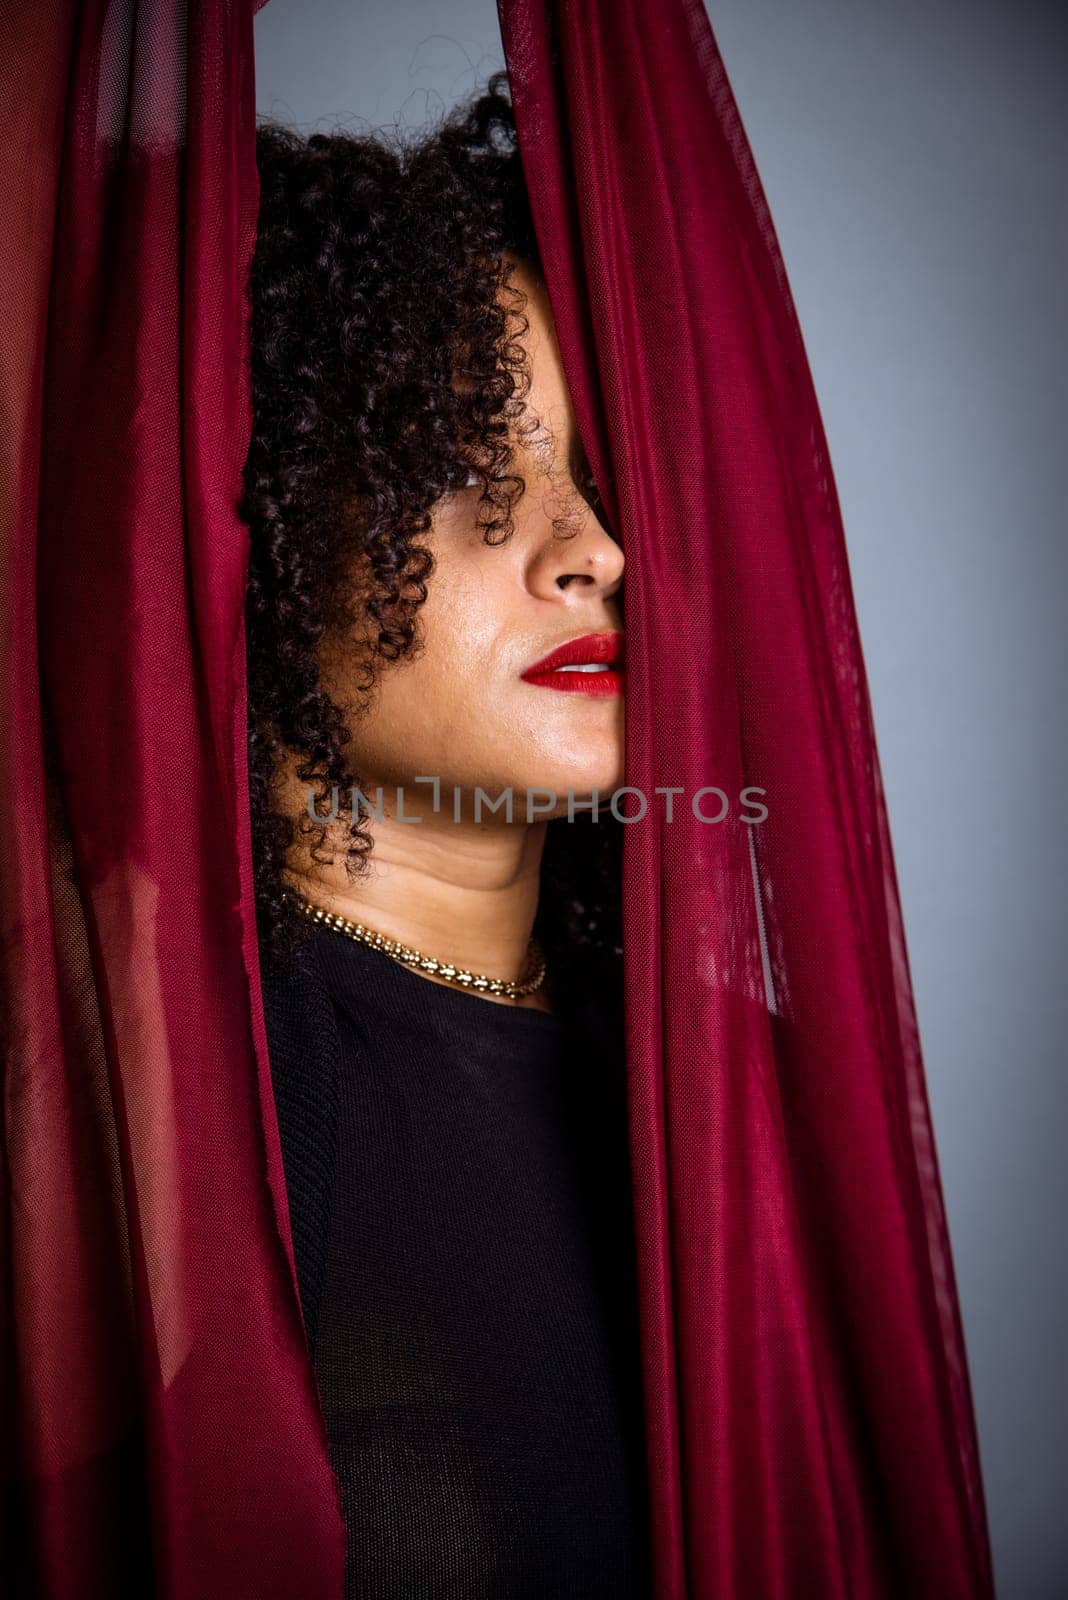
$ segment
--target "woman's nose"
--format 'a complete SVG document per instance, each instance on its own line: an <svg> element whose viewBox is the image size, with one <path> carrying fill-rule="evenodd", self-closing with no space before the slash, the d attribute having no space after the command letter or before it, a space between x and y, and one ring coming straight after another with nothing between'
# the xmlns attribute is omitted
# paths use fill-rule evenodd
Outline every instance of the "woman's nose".
<svg viewBox="0 0 1068 1600"><path fill-rule="evenodd" d="M544 598L558 598L563 591L583 599L610 599L621 587L625 557L622 548L604 527L588 504L576 493L578 508L566 520L565 526L556 518L542 529L531 557L527 578L531 591Z"/></svg>

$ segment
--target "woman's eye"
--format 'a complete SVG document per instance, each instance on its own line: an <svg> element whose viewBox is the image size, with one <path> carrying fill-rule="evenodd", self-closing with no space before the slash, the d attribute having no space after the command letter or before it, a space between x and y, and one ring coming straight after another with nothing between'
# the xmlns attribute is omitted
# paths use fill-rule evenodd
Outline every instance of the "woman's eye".
<svg viewBox="0 0 1068 1600"><path fill-rule="evenodd" d="M584 476L582 486L585 496L595 511L603 511L603 502L596 482L591 472L587 472Z"/></svg>
<svg viewBox="0 0 1068 1600"><path fill-rule="evenodd" d="M463 462L454 467L450 476L450 492L458 492L467 490L478 486L480 479L476 470Z"/></svg>

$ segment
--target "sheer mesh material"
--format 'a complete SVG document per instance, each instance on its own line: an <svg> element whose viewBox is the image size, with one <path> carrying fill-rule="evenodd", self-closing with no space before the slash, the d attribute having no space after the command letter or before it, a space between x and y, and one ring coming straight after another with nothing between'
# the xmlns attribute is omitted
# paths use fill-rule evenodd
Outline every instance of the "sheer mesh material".
<svg viewBox="0 0 1068 1600"><path fill-rule="evenodd" d="M251 6L219 0L89 0L81 6L3 7L0 71L12 123L3 144L5 316L0 324L4 701L0 849L4 1018L4 1518L0 1589L21 1600L162 1595L208 1600L341 1594L345 1536L296 1299L278 1143L266 1082L249 861L242 631L247 532L235 514L250 425L244 289L254 236L257 190Z"/></svg>
<svg viewBox="0 0 1068 1600"><path fill-rule="evenodd" d="M821 421L780 251L744 132L701 0L498 1L520 142L560 345L586 451L627 557L627 783L643 793L649 811L626 829L623 889L629 1096L658 1595L872 1597L989 1595L991 1578L976 1435L873 726L840 516ZM658 786L681 786L670 824Z"/></svg>

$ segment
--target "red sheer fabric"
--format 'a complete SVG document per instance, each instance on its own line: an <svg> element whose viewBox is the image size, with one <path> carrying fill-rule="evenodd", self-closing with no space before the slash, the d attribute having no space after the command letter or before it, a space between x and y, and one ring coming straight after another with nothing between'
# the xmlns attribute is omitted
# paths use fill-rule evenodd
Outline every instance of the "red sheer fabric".
<svg viewBox="0 0 1068 1600"><path fill-rule="evenodd" d="M967 1370L865 674L831 466L783 262L743 129L701 0L498 0L518 131L565 368L588 455L626 552L627 778L649 805L625 834L624 923L629 1090L657 1600L686 1596L941 1600L992 1593L983 1497ZM769 813L761 822L740 798L748 785ZM678 786L671 823L657 786Z"/></svg>
<svg viewBox="0 0 1068 1600"><path fill-rule="evenodd" d="M302 1327L263 1028L250 872L242 613L248 543L235 509L250 424L244 286L256 225L252 0L87 0L0 10L0 74L10 121L0 156L7 240L0 356L0 558L3 574L0 872L3 1017L3 1579L18 1600L165 1595L171 1600L339 1600L345 1535ZM589 0L583 7L500 0L507 63L561 343L589 456L627 551L628 781L647 795L648 818L627 830L625 893L630 1099L657 1596L950 1597L991 1593L978 1453L875 746L837 504L812 387L772 227L703 10L690 0ZM729 796L723 823L698 822L690 803L709 784ZM746 784L762 789L767 821L745 825L737 797ZM670 824L657 786L680 786Z"/></svg>
<svg viewBox="0 0 1068 1600"><path fill-rule="evenodd" d="M4 1020L4 1519L0 1590L14 1600L115 1600L159 1594L178 1600L340 1596L344 1539L296 1297L277 1132L268 1107L250 870L242 634L247 532L235 514L250 425L244 293L258 201L251 7L247 0L85 0L84 5L4 6L0 66L10 123L0 151L5 215L5 311L0 338L3 404L3 814L0 830Z"/></svg>

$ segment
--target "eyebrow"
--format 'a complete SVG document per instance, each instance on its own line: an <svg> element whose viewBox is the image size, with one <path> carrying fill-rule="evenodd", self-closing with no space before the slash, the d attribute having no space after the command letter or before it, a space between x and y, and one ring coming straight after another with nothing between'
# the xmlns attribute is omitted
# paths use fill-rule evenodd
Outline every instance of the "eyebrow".
<svg viewBox="0 0 1068 1600"><path fill-rule="evenodd" d="M556 460L556 444L552 433L540 419L538 428L528 436L528 448L546 474L551 476ZM586 454L581 436L576 426L570 453L579 471L587 470L588 466Z"/></svg>
<svg viewBox="0 0 1068 1600"><path fill-rule="evenodd" d="M556 455L555 441L551 433L541 422L538 428L529 438L529 448L536 459L547 475L551 475L555 463Z"/></svg>

